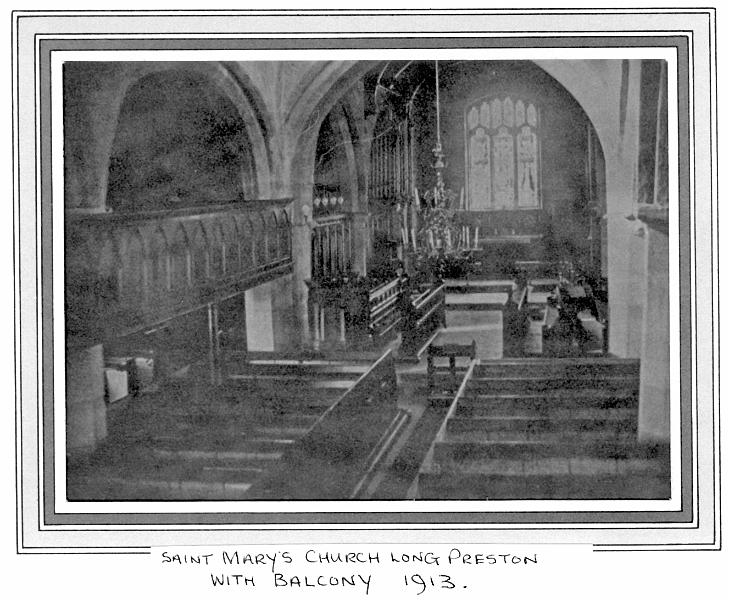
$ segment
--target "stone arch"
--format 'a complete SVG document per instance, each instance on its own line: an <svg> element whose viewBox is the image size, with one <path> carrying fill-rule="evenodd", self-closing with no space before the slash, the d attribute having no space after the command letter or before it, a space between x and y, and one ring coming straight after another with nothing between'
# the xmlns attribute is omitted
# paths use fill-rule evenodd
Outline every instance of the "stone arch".
<svg viewBox="0 0 729 600"><path fill-rule="evenodd" d="M551 76L570 93L581 107L594 128L605 155L617 147L617 110L621 76L616 71L615 61L584 61L576 60L554 61L534 60L534 64ZM306 123L299 136L296 155L301 158L292 166L296 177L306 169L304 150L311 147L310 131L314 126L318 127L335 105L364 74L383 61L373 62L343 61L324 65L309 77L309 85L297 95L298 101L291 107L288 123ZM615 109L606 109L605 98L615 97Z"/></svg>
<svg viewBox="0 0 729 600"><path fill-rule="evenodd" d="M298 95L298 99L291 108L286 122L292 127L303 124L297 128L294 158L291 168L291 178L299 187L293 190L295 199L293 218L295 224L302 221L301 207L305 205L311 206L311 194L314 182L315 153L318 134L322 122L334 107L360 78L372 67L374 63L364 62L345 61L323 64L308 78L309 84Z"/></svg>
<svg viewBox="0 0 729 600"><path fill-rule="evenodd" d="M357 211L359 207L360 189L363 182L363 172L364 166L361 161L357 159L357 150L356 143L357 137L356 128L353 124L354 120L348 105L344 98L338 103L337 103L330 113L333 118L333 124L342 140L348 172L348 177L350 184L349 194L350 196L349 200L352 210Z"/></svg>
<svg viewBox="0 0 729 600"><path fill-rule="evenodd" d="M615 71L617 61L541 60L533 60L536 65L551 76L567 90L582 108L594 128L603 151L606 154L617 149L618 113L619 98L621 82L620 73ZM614 111L609 110L611 103L605 101L612 96L615 98Z"/></svg>
<svg viewBox="0 0 729 600"><path fill-rule="evenodd" d="M179 68L157 69L145 74L127 87L119 109L113 141L110 152L106 204L115 210L145 211L235 202L258 197L255 156L248 129L238 107L208 76L195 70Z"/></svg>
<svg viewBox="0 0 729 600"><path fill-rule="evenodd" d="M302 210L305 205L311 211L315 155L317 134L322 121L331 110L366 73L384 61L365 62L343 61L314 66L307 74L295 95L295 100L288 111L287 124L298 132L294 138L294 158L290 166L290 176L293 186L293 221L295 225L303 224L306 220ZM610 90L620 89L620 77L616 81L614 72L604 66L591 65L586 61L534 61L536 65L550 75L574 97L595 129L597 140L603 150L607 169L610 151L618 146L615 133L618 125L617 96L614 109L606 108L605 98L610 98ZM297 235L297 243L300 250L296 266L297 279L305 280L311 276L311 235L302 233ZM302 283L295 292L302 328L306 331L305 314L307 291ZM587 91L593 81L597 82L594 89ZM610 203L611 194L608 188L607 199Z"/></svg>
<svg viewBox="0 0 729 600"><path fill-rule="evenodd" d="M249 141L258 198L270 197L271 168L268 135L270 131L270 115L252 81L233 72L222 62L185 62L90 63L67 65L64 74L64 117L66 121L66 159L65 163L66 207L86 210L105 210L110 160L121 107L129 89L145 76L171 70L181 70L203 76L219 94L230 101L243 121Z"/></svg>
<svg viewBox="0 0 729 600"><path fill-rule="evenodd" d="M191 72L203 76L212 83L214 87L234 105L245 125L253 160L253 167L258 197L267 197L270 193L270 159L266 135L270 128L270 116L253 82L236 71L235 76L226 64L217 62L178 62L174 63L136 63L120 91L121 100L125 96L129 88L145 76L173 69ZM118 108L122 108L120 99Z"/></svg>

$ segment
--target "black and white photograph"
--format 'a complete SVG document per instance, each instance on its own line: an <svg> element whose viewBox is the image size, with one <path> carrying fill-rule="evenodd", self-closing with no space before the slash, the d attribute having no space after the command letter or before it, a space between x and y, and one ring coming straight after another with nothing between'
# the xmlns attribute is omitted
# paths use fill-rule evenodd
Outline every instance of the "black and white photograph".
<svg viewBox="0 0 729 600"><path fill-rule="evenodd" d="M12 12L13 214L14 416L17 552L155 553L155 548L251 544L535 544L579 544L597 551L721 550L717 106L716 9L688 7L675 9L464 9L16 11ZM407 595L429 590L427 576L404 574ZM297 577L275 572L275 586L294 593ZM355 575L368 596L385 592L372 579ZM429 586L449 590L453 575L442 572Z"/></svg>
<svg viewBox="0 0 729 600"><path fill-rule="evenodd" d="M67 493L70 500L515 499L669 499L670 487L668 62L664 60L433 60L342 61L66 62L63 66ZM610 218L625 186L624 167L632 164L635 218Z"/></svg>

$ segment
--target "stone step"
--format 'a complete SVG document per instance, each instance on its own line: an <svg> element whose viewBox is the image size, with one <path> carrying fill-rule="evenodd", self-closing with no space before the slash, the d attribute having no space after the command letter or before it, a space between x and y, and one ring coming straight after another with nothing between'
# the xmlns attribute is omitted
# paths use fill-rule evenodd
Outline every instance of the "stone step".
<svg viewBox="0 0 729 600"><path fill-rule="evenodd" d="M583 441L561 442L556 443L547 441L512 441L454 442L448 440L435 442L433 449L433 460L439 464L448 464L499 459L512 459L527 460L541 458L598 458L602 459L657 458L661 453L656 447L633 444L627 444L609 440L592 443Z"/></svg>
<svg viewBox="0 0 729 600"><path fill-rule="evenodd" d="M524 500L567 499L571 500L664 499L670 498L670 477L663 475L584 474L538 475L525 476L474 474L470 476L460 473L453 475L446 474L420 473L418 481L418 498L425 499L492 500Z"/></svg>

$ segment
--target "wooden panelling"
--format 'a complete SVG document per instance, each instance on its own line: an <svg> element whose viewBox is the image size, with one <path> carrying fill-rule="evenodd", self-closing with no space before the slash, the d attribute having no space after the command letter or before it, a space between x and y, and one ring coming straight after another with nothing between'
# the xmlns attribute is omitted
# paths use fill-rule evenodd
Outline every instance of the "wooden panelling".
<svg viewBox="0 0 729 600"><path fill-rule="evenodd" d="M67 342L71 345L84 345L137 331L161 321L203 306L290 271L292 265L290 220L287 213L287 201L266 201L211 208L152 213L75 215L69 212L66 217L66 255L65 260Z"/></svg>

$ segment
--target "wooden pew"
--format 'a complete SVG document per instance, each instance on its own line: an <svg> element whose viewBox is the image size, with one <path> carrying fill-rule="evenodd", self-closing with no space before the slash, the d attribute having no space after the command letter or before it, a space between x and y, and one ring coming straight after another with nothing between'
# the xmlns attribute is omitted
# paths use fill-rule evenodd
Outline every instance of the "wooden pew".
<svg viewBox="0 0 729 600"><path fill-rule="evenodd" d="M261 481L251 490L250 497L273 499L346 499L356 496L377 466L378 461L385 455L409 416L397 408L397 380L392 352L388 350L333 404L320 416L311 428L283 457L278 467Z"/></svg>
<svg viewBox="0 0 729 600"><path fill-rule="evenodd" d="M403 315L401 330L402 338L398 356L400 360L417 362L419 357L428 345L435 337L440 329L446 327L445 285L441 284L423 293L412 301L406 308L407 314Z"/></svg>
<svg viewBox="0 0 729 600"><path fill-rule="evenodd" d="M369 292L368 317L368 327L376 347L385 343L396 335L397 327L400 322L401 317L399 309L399 302L402 291L402 283L399 277L377 287Z"/></svg>
<svg viewBox="0 0 729 600"><path fill-rule="evenodd" d="M307 282L310 288L309 301L309 319L315 348L359 349L380 348L396 336L400 316L399 303L402 291L402 283L398 277L369 289L365 280L343 280L328 286L323 286L316 282Z"/></svg>

